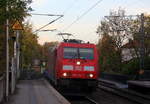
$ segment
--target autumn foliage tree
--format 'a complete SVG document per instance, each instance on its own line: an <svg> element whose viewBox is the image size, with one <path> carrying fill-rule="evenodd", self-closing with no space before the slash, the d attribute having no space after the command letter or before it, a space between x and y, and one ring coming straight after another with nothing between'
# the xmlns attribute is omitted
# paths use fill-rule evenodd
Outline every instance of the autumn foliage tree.
<svg viewBox="0 0 150 104"><path fill-rule="evenodd" d="M6 53L5 41L6 27L6 19L9 19L9 23L10 31L9 30L10 36L9 40L10 48L10 56L11 56L13 52L12 53L13 44L11 36L14 34L13 29L12 31L11 27L14 23L16 20L20 20L22 22L27 15L28 17L28 13L26 13L32 9L27 5L31 3L31 0L26 1L20 0L0 0L0 41L1 39L0 44L0 67L1 65L0 69L0 73L5 71L5 64L6 66L5 61L6 63L5 59ZM8 6L9 10L7 13L6 9L6 5Z"/></svg>
<svg viewBox="0 0 150 104"><path fill-rule="evenodd" d="M140 65L139 66L140 50L140 46L141 36L142 36L140 32L141 23L140 16L139 16L132 18L132 16L126 16L124 10L119 9L118 11L111 11L109 16L106 16L101 22L97 29L97 32L101 38L98 45L100 52L101 61L100 62L101 65L103 70L108 72L112 72L119 73L127 72L132 69L138 70ZM150 53L150 37L149 39L150 31L150 18L149 16L145 16L144 19L145 20L144 27L144 41L145 59L148 60ZM123 47L127 42L137 43L130 47L136 51L133 54L134 57L136 54L137 59L133 59L131 60L132 62L123 62L122 53ZM145 66L145 67L149 68L146 65L148 62L149 61L145 61ZM113 66L115 63L115 70ZM128 66L128 63L129 63L131 67ZM113 45L113 49L112 47Z"/></svg>
<svg viewBox="0 0 150 104"><path fill-rule="evenodd" d="M50 42L45 42L45 43L42 47L42 55L44 60L48 60L47 59L49 55L48 55L50 50L56 46L59 42L57 41L54 41Z"/></svg>
<svg viewBox="0 0 150 104"><path fill-rule="evenodd" d="M105 72L111 72L111 73L116 71L117 69L117 65L118 59L117 61L118 57L117 52L114 46L114 42L115 43L113 39L111 38L113 37L106 34L99 40L99 42L97 46L99 50L100 53L99 60L101 70Z"/></svg>
<svg viewBox="0 0 150 104"><path fill-rule="evenodd" d="M143 49L144 47L144 69L149 70L150 64L149 65L150 61L150 15L146 15L145 13L144 18L144 26L143 31L144 29L144 34L139 31L134 30L133 33L133 39L132 41L138 44L133 44L134 47L133 47L135 51L136 54L135 54L137 58L138 61L136 62L141 63L139 62L138 62L140 58L140 54L141 48L140 50L141 44L141 38L145 37L144 38L144 44L143 42L144 46ZM139 23L135 22L134 25L136 27L139 25L141 25L141 23ZM138 65L137 68L140 69L139 66L141 65Z"/></svg>
<svg viewBox="0 0 150 104"><path fill-rule="evenodd" d="M119 11L111 11L108 17L107 15L101 22L97 29L97 33L102 37L102 42L106 37L109 41L111 38L112 43L110 43L107 41L105 41L105 44L101 44L105 46L107 44L112 44L108 46L107 49L108 52L105 53L107 54L103 55L108 57L106 58L113 59L111 60L116 62L116 64L115 71L118 72L122 71L121 70L122 64L121 65L122 59L121 53L122 51L122 46L124 45L125 41L129 41L127 40L132 37L130 32L128 31L130 31L130 27L132 23L128 18L125 18L125 11L121 9L117 10ZM109 51L110 48L111 50L113 45L114 50ZM111 65L112 67L113 63L112 63L105 63ZM102 52L104 48L102 48L101 51ZM115 55L111 55L112 53L114 54L115 52ZM115 70L113 69L108 69L111 70Z"/></svg>
<svg viewBox="0 0 150 104"><path fill-rule="evenodd" d="M32 31L32 25L28 23L25 23L24 26L24 30L21 34L20 38L21 48L21 52L22 62L23 68L26 68L31 65L31 64L34 59L39 59L39 61L42 57L42 47L38 42L38 37L36 33L35 35Z"/></svg>

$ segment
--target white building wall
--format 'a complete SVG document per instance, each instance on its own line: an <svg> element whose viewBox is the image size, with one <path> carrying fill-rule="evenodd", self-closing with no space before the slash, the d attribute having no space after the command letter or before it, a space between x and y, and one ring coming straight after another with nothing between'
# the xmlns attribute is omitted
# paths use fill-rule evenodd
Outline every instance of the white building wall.
<svg viewBox="0 0 150 104"><path fill-rule="evenodd" d="M129 49L126 48L122 49L122 62L131 60L133 58L137 57L135 53L135 50L133 49Z"/></svg>

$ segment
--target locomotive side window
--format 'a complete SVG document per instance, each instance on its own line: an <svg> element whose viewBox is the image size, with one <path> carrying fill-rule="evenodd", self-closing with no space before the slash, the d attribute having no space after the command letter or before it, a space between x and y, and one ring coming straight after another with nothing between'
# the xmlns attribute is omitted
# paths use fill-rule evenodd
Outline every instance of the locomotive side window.
<svg viewBox="0 0 150 104"><path fill-rule="evenodd" d="M69 58L69 59L73 58L77 58L78 53L78 49L77 48L65 47L64 50L64 58Z"/></svg>
<svg viewBox="0 0 150 104"><path fill-rule="evenodd" d="M93 48L79 48L79 55L81 59L94 59L94 52Z"/></svg>

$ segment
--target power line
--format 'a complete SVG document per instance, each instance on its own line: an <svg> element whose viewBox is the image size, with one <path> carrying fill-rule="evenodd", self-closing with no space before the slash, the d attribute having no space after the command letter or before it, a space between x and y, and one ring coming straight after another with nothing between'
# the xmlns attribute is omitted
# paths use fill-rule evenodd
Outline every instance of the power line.
<svg viewBox="0 0 150 104"><path fill-rule="evenodd" d="M65 28L64 28L63 32L64 31L68 29L78 21L90 11L94 8L101 2L104 0L100 0L98 1L93 5L86 11L74 21L69 25Z"/></svg>
<svg viewBox="0 0 150 104"><path fill-rule="evenodd" d="M74 4L79 0L74 0L64 11L62 14L66 14L69 10L73 8Z"/></svg>
<svg viewBox="0 0 150 104"><path fill-rule="evenodd" d="M73 0L71 4L67 6L67 7L63 12L62 14L65 16L69 10L71 10L75 4L78 0ZM62 26L61 25L61 27L62 27ZM58 26L58 28L59 28L59 27Z"/></svg>

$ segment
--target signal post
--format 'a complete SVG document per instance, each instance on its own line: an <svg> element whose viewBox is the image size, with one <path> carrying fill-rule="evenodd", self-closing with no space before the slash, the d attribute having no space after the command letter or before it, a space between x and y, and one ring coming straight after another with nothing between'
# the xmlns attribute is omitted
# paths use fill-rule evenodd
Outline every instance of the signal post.
<svg viewBox="0 0 150 104"><path fill-rule="evenodd" d="M16 40L14 42L14 55L11 62L12 63L11 68L11 93L14 93L15 88L16 84L16 78L17 80L20 76L20 71L19 66L20 62L19 64L20 60L19 61L20 57L20 46L19 42L20 30L23 30L23 28L20 22L18 20L13 24L12 28L16 33Z"/></svg>

